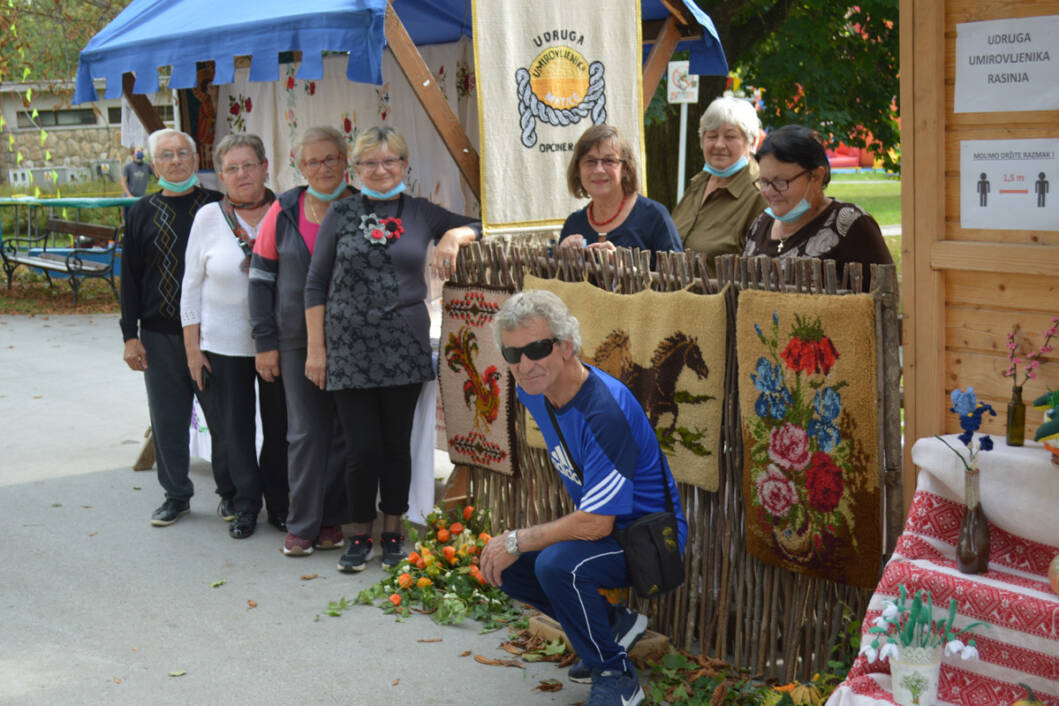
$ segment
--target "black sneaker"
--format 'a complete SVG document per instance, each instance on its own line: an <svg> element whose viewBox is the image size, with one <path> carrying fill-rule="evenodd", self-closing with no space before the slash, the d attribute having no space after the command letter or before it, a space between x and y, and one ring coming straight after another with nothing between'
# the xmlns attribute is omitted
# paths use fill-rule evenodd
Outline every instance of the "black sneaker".
<svg viewBox="0 0 1059 706"><path fill-rule="evenodd" d="M221 498L217 508L217 513L220 518L226 522L231 522L236 518L236 513L233 500L230 498Z"/></svg>
<svg viewBox="0 0 1059 706"><path fill-rule="evenodd" d="M156 509L152 515L151 522L152 526L168 526L174 523L181 517L190 512L190 508L189 501L169 498L160 507Z"/></svg>
<svg viewBox="0 0 1059 706"><path fill-rule="evenodd" d="M254 513L248 512L238 512L235 518L229 527L229 535L235 539L242 539L250 537L256 529L257 514Z"/></svg>
<svg viewBox="0 0 1059 706"><path fill-rule="evenodd" d="M611 626L614 639L627 652L646 631L648 621L647 617L624 606L615 606L613 615L614 621ZM592 671L582 660L578 660L569 668L568 679L572 682L586 684L592 684Z"/></svg>
<svg viewBox="0 0 1059 706"><path fill-rule="evenodd" d="M405 557L402 546L402 535L395 533L383 532L381 536L382 552L381 564L385 567L393 567L402 561Z"/></svg>
<svg viewBox="0 0 1059 706"><path fill-rule="evenodd" d="M348 547L340 559L337 566L338 570L347 573L358 572L364 570L366 563L373 555L373 541L370 535L364 534L350 537Z"/></svg>

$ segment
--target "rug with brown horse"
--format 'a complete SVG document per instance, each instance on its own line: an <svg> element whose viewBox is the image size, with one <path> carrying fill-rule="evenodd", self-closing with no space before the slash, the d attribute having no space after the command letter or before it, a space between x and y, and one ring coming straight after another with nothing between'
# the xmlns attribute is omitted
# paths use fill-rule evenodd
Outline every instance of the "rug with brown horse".
<svg viewBox="0 0 1059 706"><path fill-rule="evenodd" d="M639 399L668 458L676 479L714 492L719 486L718 476L725 367L725 295L699 295L684 291L663 293L648 290L630 295L609 293L587 283L572 283L526 276L523 289L545 289L557 294L579 320L583 342L580 358L622 380ZM538 433L529 442L544 447Z"/></svg>

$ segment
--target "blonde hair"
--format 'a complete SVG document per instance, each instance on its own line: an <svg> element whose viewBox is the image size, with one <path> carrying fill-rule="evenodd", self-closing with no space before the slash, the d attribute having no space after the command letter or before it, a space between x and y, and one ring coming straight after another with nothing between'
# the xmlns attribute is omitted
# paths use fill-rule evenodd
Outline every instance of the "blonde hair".
<svg viewBox="0 0 1059 706"><path fill-rule="evenodd" d="M360 161L361 156L384 145L404 160L408 160L408 148L405 140L398 130L392 127L386 126L384 127L372 127L359 134L353 146L351 158L354 164Z"/></svg>

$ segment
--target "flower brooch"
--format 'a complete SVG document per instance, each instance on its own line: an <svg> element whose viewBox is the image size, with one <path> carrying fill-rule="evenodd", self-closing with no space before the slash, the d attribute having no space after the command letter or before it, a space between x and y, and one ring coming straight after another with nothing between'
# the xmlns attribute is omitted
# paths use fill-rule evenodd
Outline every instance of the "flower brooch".
<svg viewBox="0 0 1059 706"><path fill-rule="evenodd" d="M386 245L392 240L399 239L404 232L403 226L400 217L379 218L375 213L361 215L360 231L369 242L376 245Z"/></svg>

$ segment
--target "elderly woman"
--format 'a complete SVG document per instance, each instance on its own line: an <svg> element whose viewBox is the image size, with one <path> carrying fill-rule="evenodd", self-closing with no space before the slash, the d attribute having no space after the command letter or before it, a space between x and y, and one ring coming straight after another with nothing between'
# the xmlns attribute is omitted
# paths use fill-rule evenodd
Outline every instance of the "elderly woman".
<svg viewBox="0 0 1059 706"><path fill-rule="evenodd" d="M709 274L715 276L714 259L717 255L742 253L745 235L751 223L768 205L753 183L758 175L757 163L749 158L761 128L756 112L749 102L730 97L721 97L713 100L700 119L699 134L704 160L703 172L692 179L685 194L671 214L685 249L706 254Z"/></svg>
<svg viewBox="0 0 1059 706"><path fill-rule="evenodd" d="M300 171L309 183L281 194L263 217L251 262L249 302L258 373L267 383L282 377L286 402L290 499L283 553L288 556L310 555L316 549L337 549L345 545L341 524L349 521L344 472L346 460L345 443L331 395L311 383L304 375L306 356L304 286L321 222L331 204L356 194L346 183L347 147L344 135L331 127L312 127L305 131L293 148Z"/></svg>
<svg viewBox="0 0 1059 706"><path fill-rule="evenodd" d="M376 517L375 498L381 492L383 565L393 566L402 558L401 516L407 511L411 474L410 441L413 416L422 384L434 378L429 337L429 318L424 299L428 290L424 275L427 247L436 242L430 270L437 276L446 277L452 272L459 246L480 237L480 222L455 214L424 199L404 195L409 153L403 137L391 127L373 127L360 134L351 154L362 186L361 194L333 204L320 227L305 289L308 342L305 375L315 384L332 392L352 459L347 484L353 519L352 535L337 568L344 572L361 571L373 553L372 526Z"/></svg>
<svg viewBox="0 0 1059 706"><path fill-rule="evenodd" d="M584 132L575 145L567 173L569 191L577 198L590 198L586 207L573 213L566 219L560 235L560 247L586 247L613 250L617 247L637 248L652 251L679 251L683 249L675 226L666 209L660 204L639 194L638 166L630 147L615 127L603 124L591 127Z"/></svg>
<svg viewBox="0 0 1059 706"><path fill-rule="evenodd" d="M830 180L830 166L823 143L815 130L790 124L778 129L768 135L755 155L761 172L756 184L769 206L751 225L744 250L744 255L797 256L836 260L840 272L847 263L858 262L864 264L865 281L869 284L870 264L892 264L892 258L876 221L861 207L825 196L824 191Z"/></svg>
<svg viewBox="0 0 1059 706"><path fill-rule="evenodd" d="M255 449L255 351L248 310L248 278L252 249L263 218L276 196L264 186L269 167L261 140L255 135L231 134L221 140L214 149L214 163L225 191L223 201L205 206L197 212L189 235L181 300L181 313L188 367L197 387L211 399L214 418L206 418L210 426L219 430L234 489L234 517L229 527L229 535L239 540L253 535L264 494L269 522L284 531L287 512L286 424L282 384L258 379L258 396L264 439L259 462Z"/></svg>

